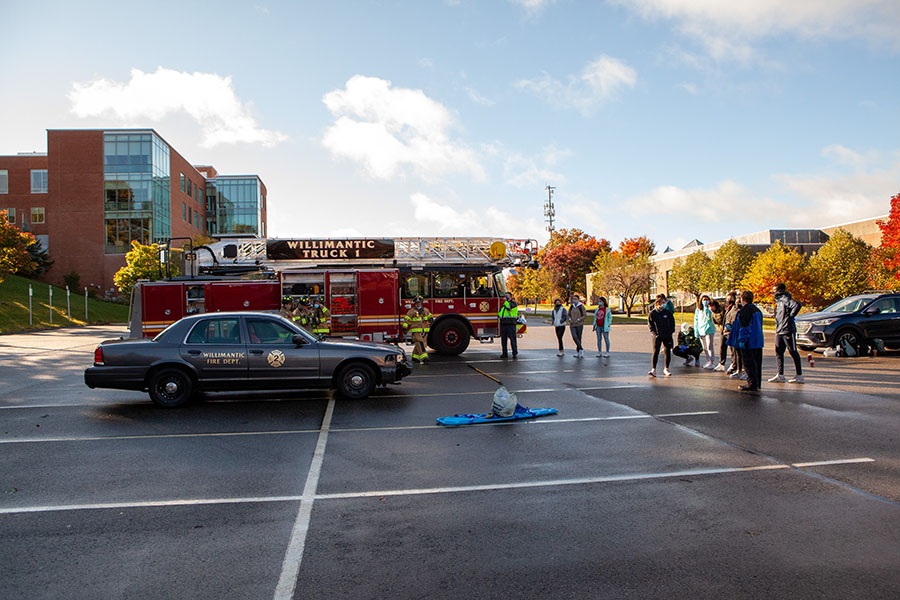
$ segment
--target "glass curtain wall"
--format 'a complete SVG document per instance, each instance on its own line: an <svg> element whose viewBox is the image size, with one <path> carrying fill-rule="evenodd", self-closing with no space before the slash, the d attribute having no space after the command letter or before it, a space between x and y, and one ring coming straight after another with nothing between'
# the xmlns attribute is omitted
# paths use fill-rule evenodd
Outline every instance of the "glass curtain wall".
<svg viewBox="0 0 900 600"><path fill-rule="evenodd" d="M235 177L233 178L216 178L207 182L207 215L210 215L209 208L211 204L214 209L214 224L210 231L220 235L237 234L258 236L261 232L260 228L262 209L262 194L258 179L254 177Z"/></svg>
<svg viewBox="0 0 900 600"><path fill-rule="evenodd" d="M129 252L133 239L145 245L171 237L169 174L169 148L163 141L150 132L130 133L104 133L104 210L106 234L105 253L110 254L120 254Z"/></svg>

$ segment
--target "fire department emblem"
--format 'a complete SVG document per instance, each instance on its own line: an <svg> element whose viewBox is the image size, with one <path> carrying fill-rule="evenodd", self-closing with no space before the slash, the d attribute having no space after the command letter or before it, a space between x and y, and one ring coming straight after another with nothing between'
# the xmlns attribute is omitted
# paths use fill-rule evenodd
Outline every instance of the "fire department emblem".
<svg viewBox="0 0 900 600"><path fill-rule="evenodd" d="M490 306L489 302L485 301L482 301L479 306L480 311L482 312L486 312L489 310Z"/></svg>
<svg viewBox="0 0 900 600"><path fill-rule="evenodd" d="M285 361L285 355L279 350L271 350L267 357L267 360L270 366L275 367L279 367L283 365Z"/></svg>

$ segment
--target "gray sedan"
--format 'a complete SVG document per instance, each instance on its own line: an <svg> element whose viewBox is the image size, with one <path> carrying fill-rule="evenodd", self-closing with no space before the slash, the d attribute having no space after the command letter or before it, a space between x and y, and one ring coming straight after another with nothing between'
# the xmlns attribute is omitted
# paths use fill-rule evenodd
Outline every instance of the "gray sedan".
<svg viewBox="0 0 900 600"><path fill-rule="evenodd" d="M94 366L85 370L84 376L87 387L148 391L156 405L175 407L186 404L196 392L271 389L334 388L345 397L359 399L369 396L377 385L396 383L411 372L404 350L392 345L342 340L329 341L318 338L280 316L255 312L195 314L175 322L152 340L107 340L95 349Z"/></svg>

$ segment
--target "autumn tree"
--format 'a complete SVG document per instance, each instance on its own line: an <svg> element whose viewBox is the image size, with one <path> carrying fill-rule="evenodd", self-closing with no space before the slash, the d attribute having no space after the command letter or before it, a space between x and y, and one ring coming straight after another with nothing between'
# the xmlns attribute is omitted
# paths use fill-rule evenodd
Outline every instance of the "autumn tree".
<svg viewBox="0 0 900 600"><path fill-rule="evenodd" d="M881 242L881 246L884 250L881 254L884 261L883 266L887 273L892 273L895 281L894 286L898 285L900 281L900 192L891 198L889 215L887 220L877 222L882 234Z"/></svg>
<svg viewBox="0 0 900 600"><path fill-rule="evenodd" d="M695 303L699 305L701 294L709 288L709 273L712 260L702 250L697 250L683 259L676 259L669 276L669 287L689 293L695 297Z"/></svg>
<svg viewBox="0 0 900 600"><path fill-rule="evenodd" d="M521 304L523 301L526 305L530 299L536 305L542 300L547 298L552 293L552 283L545 269L519 268L516 272L507 278L507 288Z"/></svg>
<svg viewBox="0 0 900 600"><path fill-rule="evenodd" d="M655 244L645 236L630 238L626 238L621 241L618 247L618 251L627 259L631 259L637 256L642 256L649 257L655 254Z"/></svg>
<svg viewBox="0 0 900 600"><path fill-rule="evenodd" d="M5 216L0 215L0 283L9 275L28 271L35 268L35 264L27 248L35 243L34 235L22 231L17 227L9 223Z"/></svg>
<svg viewBox="0 0 900 600"><path fill-rule="evenodd" d="M753 292L756 302L771 303L773 299L772 288L777 283L784 282L793 298L804 304L810 304L815 301L817 284L805 256L776 240L767 250L756 257L742 281L742 287Z"/></svg>
<svg viewBox="0 0 900 600"><path fill-rule="evenodd" d="M564 291L568 294L577 293L584 295L586 291L586 276L590 271L595 260L599 254L610 251L611 246L608 240L602 239L598 240L578 229L562 229L552 233L549 241L539 253L538 260L542 268L547 269L555 287Z"/></svg>
<svg viewBox="0 0 900 600"><path fill-rule="evenodd" d="M122 294L129 294L139 279L154 281L160 277L161 271L159 246L155 243L150 245L145 245L132 240L132 250L126 254L126 265L116 272L113 279L115 285Z"/></svg>
<svg viewBox="0 0 900 600"><path fill-rule="evenodd" d="M841 298L863 292L868 286L867 266L870 256L870 248L868 244L839 228L809 261L811 273L818 285L818 293L827 301Z"/></svg>
<svg viewBox="0 0 900 600"><path fill-rule="evenodd" d="M594 274L592 281L595 289L603 290L609 295L622 295L626 316L630 317L631 311L638 295L649 293L651 280L654 268L647 254L637 253L630 258L620 251L599 254L593 265Z"/></svg>
<svg viewBox="0 0 900 600"><path fill-rule="evenodd" d="M722 291L724 292L734 290L742 280L754 259L754 251L749 247L738 243L733 239L729 239L720 246L715 252L708 267L707 277L705 282L708 289Z"/></svg>
<svg viewBox="0 0 900 600"><path fill-rule="evenodd" d="M900 256L900 251L891 248L879 247L872 247L869 251L869 257L866 265L867 281L868 287L872 289L883 290L897 289L900 285L898 282L898 275L900 275L900 270L896 270L888 265L894 264L897 257Z"/></svg>

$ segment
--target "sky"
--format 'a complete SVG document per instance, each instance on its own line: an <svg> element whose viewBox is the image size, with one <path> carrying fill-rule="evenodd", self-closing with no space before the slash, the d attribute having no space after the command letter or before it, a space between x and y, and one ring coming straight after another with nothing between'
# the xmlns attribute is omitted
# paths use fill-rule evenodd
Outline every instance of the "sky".
<svg viewBox="0 0 900 600"><path fill-rule="evenodd" d="M547 239L546 186L555 187L556 228L578 228L616 244L624 238L647 235L660 250L696 240L711 242L770 228L827 226L888 214L890 197L900 192L900 4L897 0L475 0L345 0L177 2L6 2L0 33L0 137L0 155L46 150L46 129L151 127L193 164L212 164L221 174L258 174L267 185L269 237L356 237L481 236Z"/></svg>

